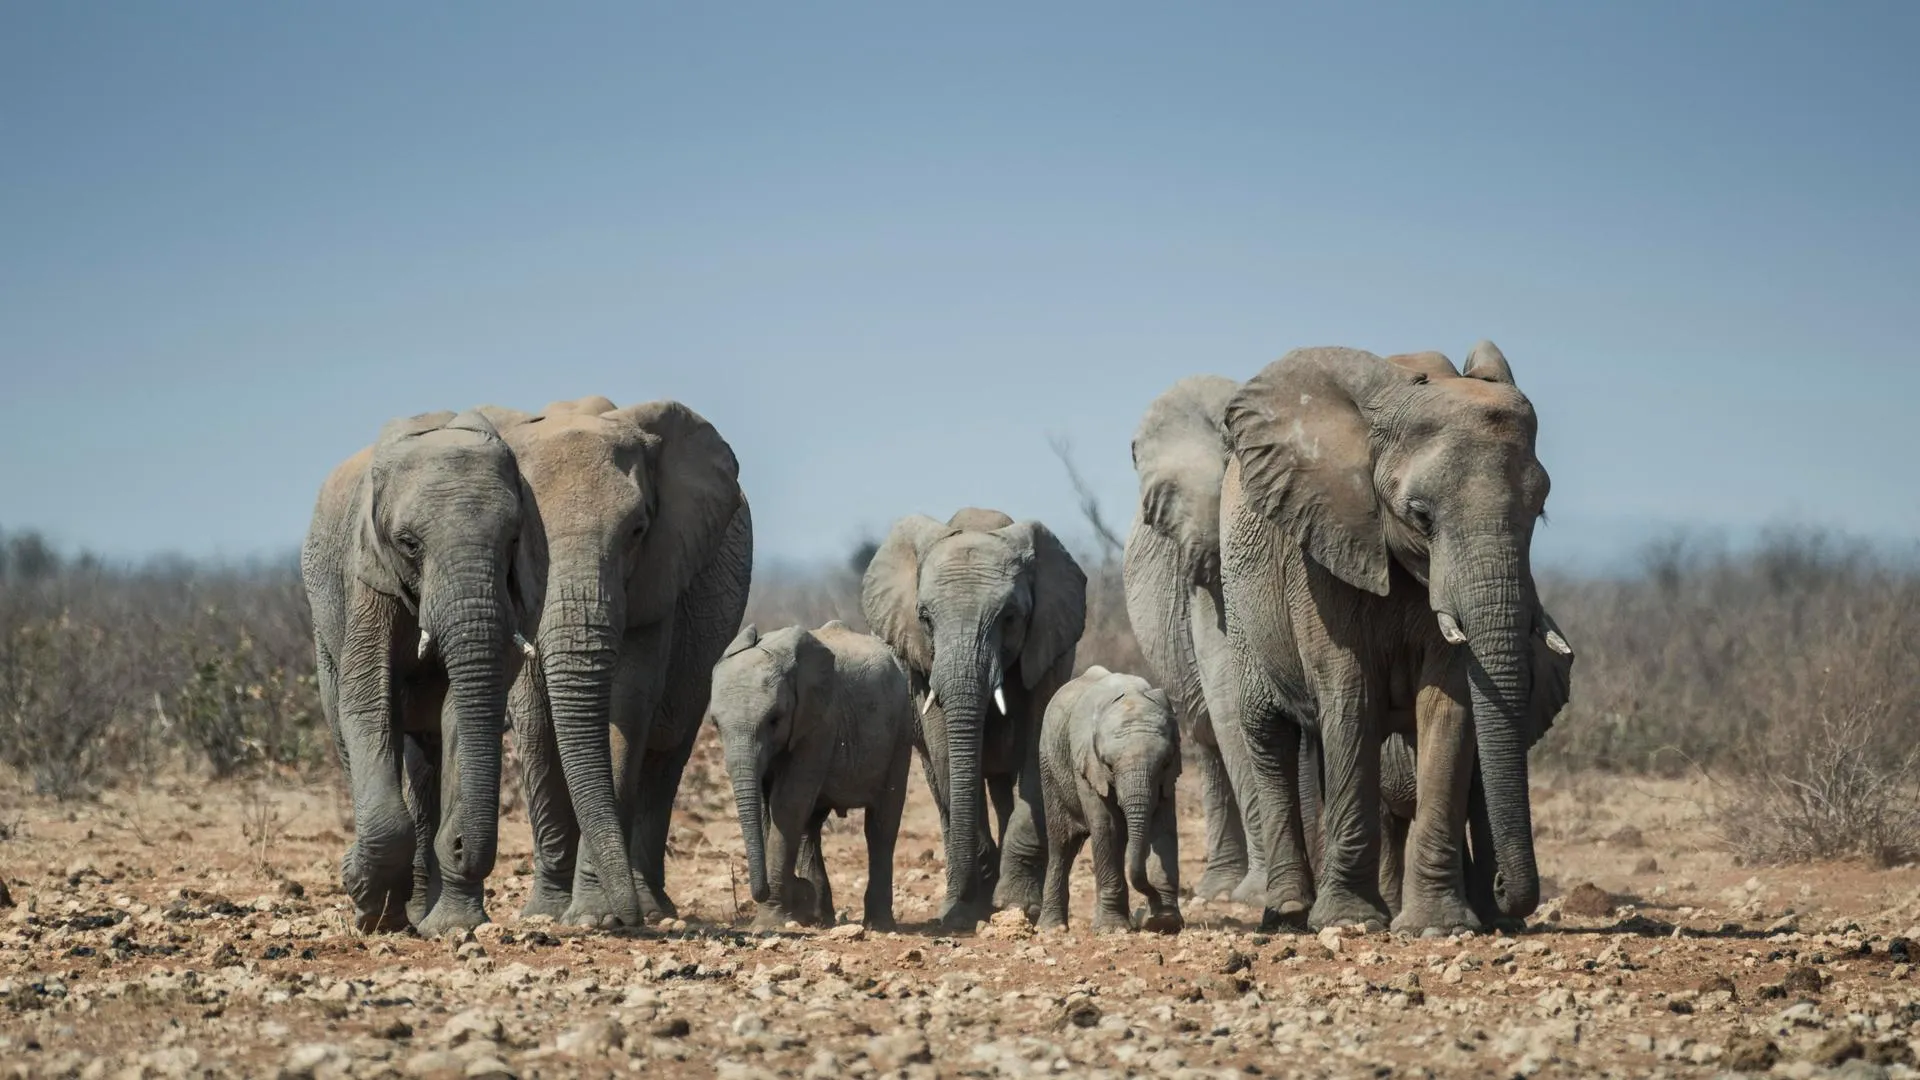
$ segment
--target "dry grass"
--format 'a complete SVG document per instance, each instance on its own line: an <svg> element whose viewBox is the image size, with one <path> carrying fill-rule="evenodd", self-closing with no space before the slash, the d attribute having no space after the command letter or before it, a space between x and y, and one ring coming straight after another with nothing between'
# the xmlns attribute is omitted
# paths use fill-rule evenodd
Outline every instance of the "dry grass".
<svg viewBox="0 0 1920 1080"><path fill-rule="evenodd" d="M1829 534L1787 532L1740 553L1683 541L1654 546L1627 576L1545 579L1543 595L1579 651L1571 704L1535 754L1544 770L1670 775L1701 768L1718 781L1725 840L1748 858L1770 860L1856 855L1887 863L1919 856L1907 838L1920 835L1920 626L1920 569ZM116 571L91 560L64 560L29 534L0 537L0 760L35 790L64 797L83 796L172 763L229 776L330 765L331 750L314 691L308 611L291 563L235 569L173 563ZM764 629L838 619L865 630L858 589L869 544L839 566L758 571L746 618ZM1087 624L1077 664L1141 671L1143 662L1127 621L1118 562L1104 545L1077 554L1089 576Z"/></svg>

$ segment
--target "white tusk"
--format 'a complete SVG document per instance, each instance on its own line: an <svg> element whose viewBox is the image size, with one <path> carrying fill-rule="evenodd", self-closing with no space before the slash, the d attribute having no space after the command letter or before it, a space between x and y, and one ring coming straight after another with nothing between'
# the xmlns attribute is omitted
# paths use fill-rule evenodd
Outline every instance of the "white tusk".
<svg viewBox="0 0 1920 1080"><path fill-rule="evenodd" d="M431 648L432 641L431 634L427 630L423 629L418 643L417 658L424 659L428 654Z"/></svg>
<svg viewBox="0 0 1920 1080"><path fill-rule="evenodd" d="M1456 646L1466 644L1468 639L1453 616L1443 611L1436 613L1443 638L1451 645Z"/></svg>
<svg viewBox="0 0 1920 1080"><path fill-rule="evenodd" d="M1545 635L1545 639L1550 648L1564 656L1572 656L1572 650L1568 643L1556 630L1548 630Z"/></svg>
<svg viewBox="0 0 1920 1080"><path fill-rule="evenodd" d="M532 661L537 660L537 649L517 630L513 635L514 642L521 650L527 660Z"/></svg>
<svg viewBox="0 0 1920 1080"><path fill-rule="evenodd" d="M934 696L933 692L930 688L923 697L920 707L920 713L924 718L930 709Z"/></svg>
<svg viewBox="0 0 1920 1080"><path fill-rule="evenodd" d="M1002 687L996 686L993 693L994 702L997 708L1003 715L1007 715L1007 707Z"/></svg>

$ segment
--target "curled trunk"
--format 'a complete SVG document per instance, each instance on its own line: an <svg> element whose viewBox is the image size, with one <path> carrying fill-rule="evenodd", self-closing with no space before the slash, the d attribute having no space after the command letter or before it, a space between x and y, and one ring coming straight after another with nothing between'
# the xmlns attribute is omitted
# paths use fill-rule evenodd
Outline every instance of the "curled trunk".
<svg viewBox="0 0 1920 1080"><path fill-rule="evenodd" d="M1522 919L1537 908L1540 885L1533 851L1528 774L1528 708L1531 673L1531 648L1527 637L1532 601L1519 560L1508 558L1493 573L1463 592L1470 657L1469 672L1479 773L1484 790L1495 865L1492 888L1494 903L1502 916Z"/></svg>
<svg viewBox="0 0 1920 1080"><path fill-rule="evenodd" d="M987 659L977 648L942 650L930 680L944 713L948 768L947 892L943 919L976 914L966 909L980 875L983 788L981 772L984 721L994 679Z"/></svg>
<svg viewBox="0 0 1920 1080"><path fill-rule="evenodd" d="M1126 843L1127 877L1134 889L1147 897L1156 895L1147 874L1146 862L1149 844L1149 833L1155 802L1154 784L1151 774L1144 770L1125 774L1118 779L1117 791L1126 825Z"/></svg>
<svg viewBox="0 0 1920 1080"><path fill-rule="evenodd" d="M575 600L550 595L543 620L539 650L557 747L567 788L609 912L628 926L639 926L644 919L628 862L624 832L618 815L612 774L609 731L614 675L620 634L611 603L605 599Z"/></svg>
<svg viewBox="0 0 1920 1080"><path fill-rule="evenodd" d="M462 598L440 612L435 621L442 627L442 649L455 716L459 777L459 816L451 850L440 853L456 876L473 883L484 879L493 870L497 849L502 741L506 707L506 667L510 627L501 587L468 588L457 590Z"/></svg>

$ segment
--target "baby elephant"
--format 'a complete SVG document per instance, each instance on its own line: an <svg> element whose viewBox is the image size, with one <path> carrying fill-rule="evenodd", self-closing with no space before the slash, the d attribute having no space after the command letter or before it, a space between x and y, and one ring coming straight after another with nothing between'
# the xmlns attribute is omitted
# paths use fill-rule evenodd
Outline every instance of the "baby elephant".
<svg viewBox="0 0 1920 1080"><path fill-rule="evenodd" d="M1046 710L1040 736L1039 757L1049 848L1040 926L1065 927L1067 918L1069 875L1082 844L1091 834L1098 901L1093 926L1096 931L1129 929L1127 882L1146 897L1150 910L1142 928L1167 933L1179 932L1184 922L1178 908L1178 861L1174 789L1181 766L1179 731L1165 691L1151 687L1144 679L1095 666L1057 691ZM1156 861L1149 869L1148 848Z"/></svg>
<svg viewBox="0 0 1920 1080"><path fill-rule="evenodd" d="M758 906L754 926L773 929L793 920L831 925L836 918L819 846L820 829L828 813L864 808L868 863L864 921L876 929L892 929L893 853L905 799L914 728L913 707L905 670L883 640L853 631L837 619L812 632L793 626L761 637L751 624L740 632L715 666L709 714L720 734L748 857L751 893Z"/></svg>

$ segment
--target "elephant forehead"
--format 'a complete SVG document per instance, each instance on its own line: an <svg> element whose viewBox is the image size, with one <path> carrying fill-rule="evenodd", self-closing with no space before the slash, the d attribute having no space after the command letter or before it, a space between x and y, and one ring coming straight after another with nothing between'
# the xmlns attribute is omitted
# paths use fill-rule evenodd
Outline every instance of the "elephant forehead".
<svg viewBox="0 0 1920 1080"><path fill-rule="evenodd" d="M1002 538L993 535L962 532L946 538L937 543L927 558L927 568L936 574L950 572L988 572L1009 573L1017 567L1019 554L1014 547Z"/></svg>

